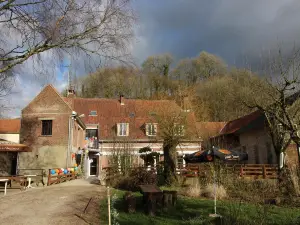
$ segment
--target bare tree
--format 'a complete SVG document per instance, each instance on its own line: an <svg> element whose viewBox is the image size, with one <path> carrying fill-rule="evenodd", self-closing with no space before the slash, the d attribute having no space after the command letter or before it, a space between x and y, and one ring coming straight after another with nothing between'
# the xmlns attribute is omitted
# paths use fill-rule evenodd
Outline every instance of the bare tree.
<svg viewBox="0 0 300 225"><path fill-rule="evenodd" d="M269 86L266 88L261 89L260 95L264 94L265 96L264 101L257 100L257 93L253 93L253 98L251 103L246 103L249 107L258 109L265 114L267 126L278 160L280 160L280 154L285 152L290 143L294 142L299 148L300 144L299 127L300 111L300 84L300 50L294 50L292 54L288 57L284 57L280 48L276 57L269 58L267 69L268 74L272 74L273 78L268 82ZM298 161L300 156L298 150Z"/></svg>
<svg viewBox="0 0 300 225"><path fill-rule="evenodd" d="M215 55L203 51L200 54L197 58L194 59L194 62L197 68L197 70L200 79L208 78L212 76L219 75L224 75L227 71L227 65L223 60L223 59Z"/></svg>
<svg viewBox="0 0 300 225"><path fill-rule="evenodd" d="M163 144L164 166L164 175L166 184L171 185L177 182L176 171L177 152L176 148L185 140L193 138L196 132L193 122L190 112L184 112L174 101L174 105L167 104L158 109L152 113L153 118L158 124L158 130L157 134L159 138L163 139Z"/></svg>
<svg viewBox="0 0 300 225"><path fill-rule="evenodd" d="M30 58L43 52L51 50L56 50L50 52L60 55L65 53L74 54L74 50L90 55L94 54L103 58L122 60L126 53L128 43L133 36L132 25L134 21L134 16L130 7L129 0L91 0L87 1L77 0L0 0L0 76L11 71L16 65L21 64Z"/></svg>

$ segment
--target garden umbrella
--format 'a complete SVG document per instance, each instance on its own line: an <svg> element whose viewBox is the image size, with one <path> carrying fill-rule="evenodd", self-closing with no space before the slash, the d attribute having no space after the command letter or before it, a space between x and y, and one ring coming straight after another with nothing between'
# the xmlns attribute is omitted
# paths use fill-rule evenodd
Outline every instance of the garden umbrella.
<svg viewBox="0 0 300 225"><path fill-rule="evenodd" d="M240 152L221 148L217 147L212 147L212 150L200 151L187 155L184 158L187 163L198 163L211 162L216 158L226 162L235 161L244 161L248 159L248 157L247 153Z"/></svg>

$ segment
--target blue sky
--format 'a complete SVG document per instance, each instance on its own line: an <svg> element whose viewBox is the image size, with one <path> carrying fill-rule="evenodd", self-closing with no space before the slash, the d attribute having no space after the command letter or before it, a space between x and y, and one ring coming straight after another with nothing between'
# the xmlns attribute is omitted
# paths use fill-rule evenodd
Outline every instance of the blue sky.
<svg viewBox="0 0 300 225"><path fill-rule="evenodd" d="M131 46L133 58L138 66L150 55L169 52L178 60L188 57L195 57L203 50L220 56L230 65L244 66L248 64L256 65L260 63L262 56L279 47L289 49L300 40L300 0L294 0L180 0L133 0L133 6L139 20L135 26L136 37ZM47 68L47 74L51 75L47 80L31 76L31 63L28 62L27 70L17 78L15 92L6 100L16 108L7 114L11 116L19 116L21 110L41 89L48 82L53 83L59 91L63 90L67 82L68 66L71 60L66 58L54 68L51 63L41 66L43 69ZM97 67L84 58L76 57L75 63L71 64L71 69L79 76L92 72ZM46 63L50 60L51 55L47 53L42 53Z"/></svg>

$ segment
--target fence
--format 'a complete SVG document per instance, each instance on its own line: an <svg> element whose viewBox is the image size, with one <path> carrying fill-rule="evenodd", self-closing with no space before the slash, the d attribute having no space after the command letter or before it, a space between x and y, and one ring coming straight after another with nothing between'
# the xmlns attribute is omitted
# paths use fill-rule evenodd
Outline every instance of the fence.
<svg viewBox="0 0 300 225"><path fill-rule="evenodd" d="M248 177L254 179L277 179L278 177L278 167L277 165L263 164L247 164L240 167L240 176L243 177Z"/></svg>
<svg viewBox="0 0 300 225"><path fill-rule="evenodd" d="M278 177L278 167L277 165L267 164L224 164L223 169L231 170L234 173L238 174L241 178L260 179L277 179ZM186 167L182 168L179 173L180 174L184 175L186 177L206 177L210 169L208 165L206 164L187 164Z"/></svg>
<svg viewBox="0 0 300 225"><path fill-rule="evenodd" d="M49 186L53 184L57 184L67 181L73 180L77 178L77 176L76 172L69 171L67 174L51 174L51 170L53 169L49 169L48 181L47 185Z"/></svg>
<svg viewBox="0 0 300 225"><path fill-rule="evenodd" d="M231 171L237 175L241 178L260 179L278 179L278 166L270 164L226 164L221 167L226 170ZM182 164L177 166L176 173L181 176L188 178L197 177L206 178L211 171L211 164L188 164L184 165ZM102 169L106 170L106 181L109 182L113 179L118 179L124 175L118 168L112 165ZM150 167L142 167L157 174L159 166L154 166ZM135 169L141 167L132 167L128 169Z"/></svg>

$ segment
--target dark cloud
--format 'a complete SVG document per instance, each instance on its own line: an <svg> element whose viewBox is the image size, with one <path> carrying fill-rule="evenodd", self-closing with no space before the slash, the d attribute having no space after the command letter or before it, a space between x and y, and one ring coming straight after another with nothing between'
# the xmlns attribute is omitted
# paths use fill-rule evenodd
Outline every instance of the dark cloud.
<svg viewBox="0 0 300 225"><path fill-rule="evenodd" d="M140 61L144 59L149 55L165 52L171 52L177 59L196 56L199 52L204 50L218 55L224 58L230 64L239 64L243 63L247 60L256 61L263 53L275 48L279 45L284 48L290 48L300 37L300 0L254 0L250 1L246 0L212 0L208 1L204 0L138 0L133 3L139 16L139 20L140 26L137 30L137 34L140 38L141 42L137 44L136 49L134 53Z"/></svg>
<svg viewBox="0 0 300 225"><path fill-rule="evenodd" d="M294 0L136 0L132 3L139 18L136 30L138 42L132 44L131 48L138 64L144 60L150 55L168 52L174 55L177 60L198 55L203 50L220 56L225 59L228 63L243 66L250 63L258 65L271 50L277 49L279 44L282 48L289 49L300 40L300 0ZM61 64L54 65L51 61L53 56L50 52L42 54L45 64L35 64L29 60L26 67L20 72L14 90L15 94L11 95L7 100L9 104L19 107L11 115L19 115L20 111L41 89L49 80L44 79L48 77L61 92L66 84L66 71L61 69ZM80 55L72 54L71 61L71 69L78 76L93 72L103 61L95 56L91 58ZM46 74L40 74L39 70Z"/></svg>

